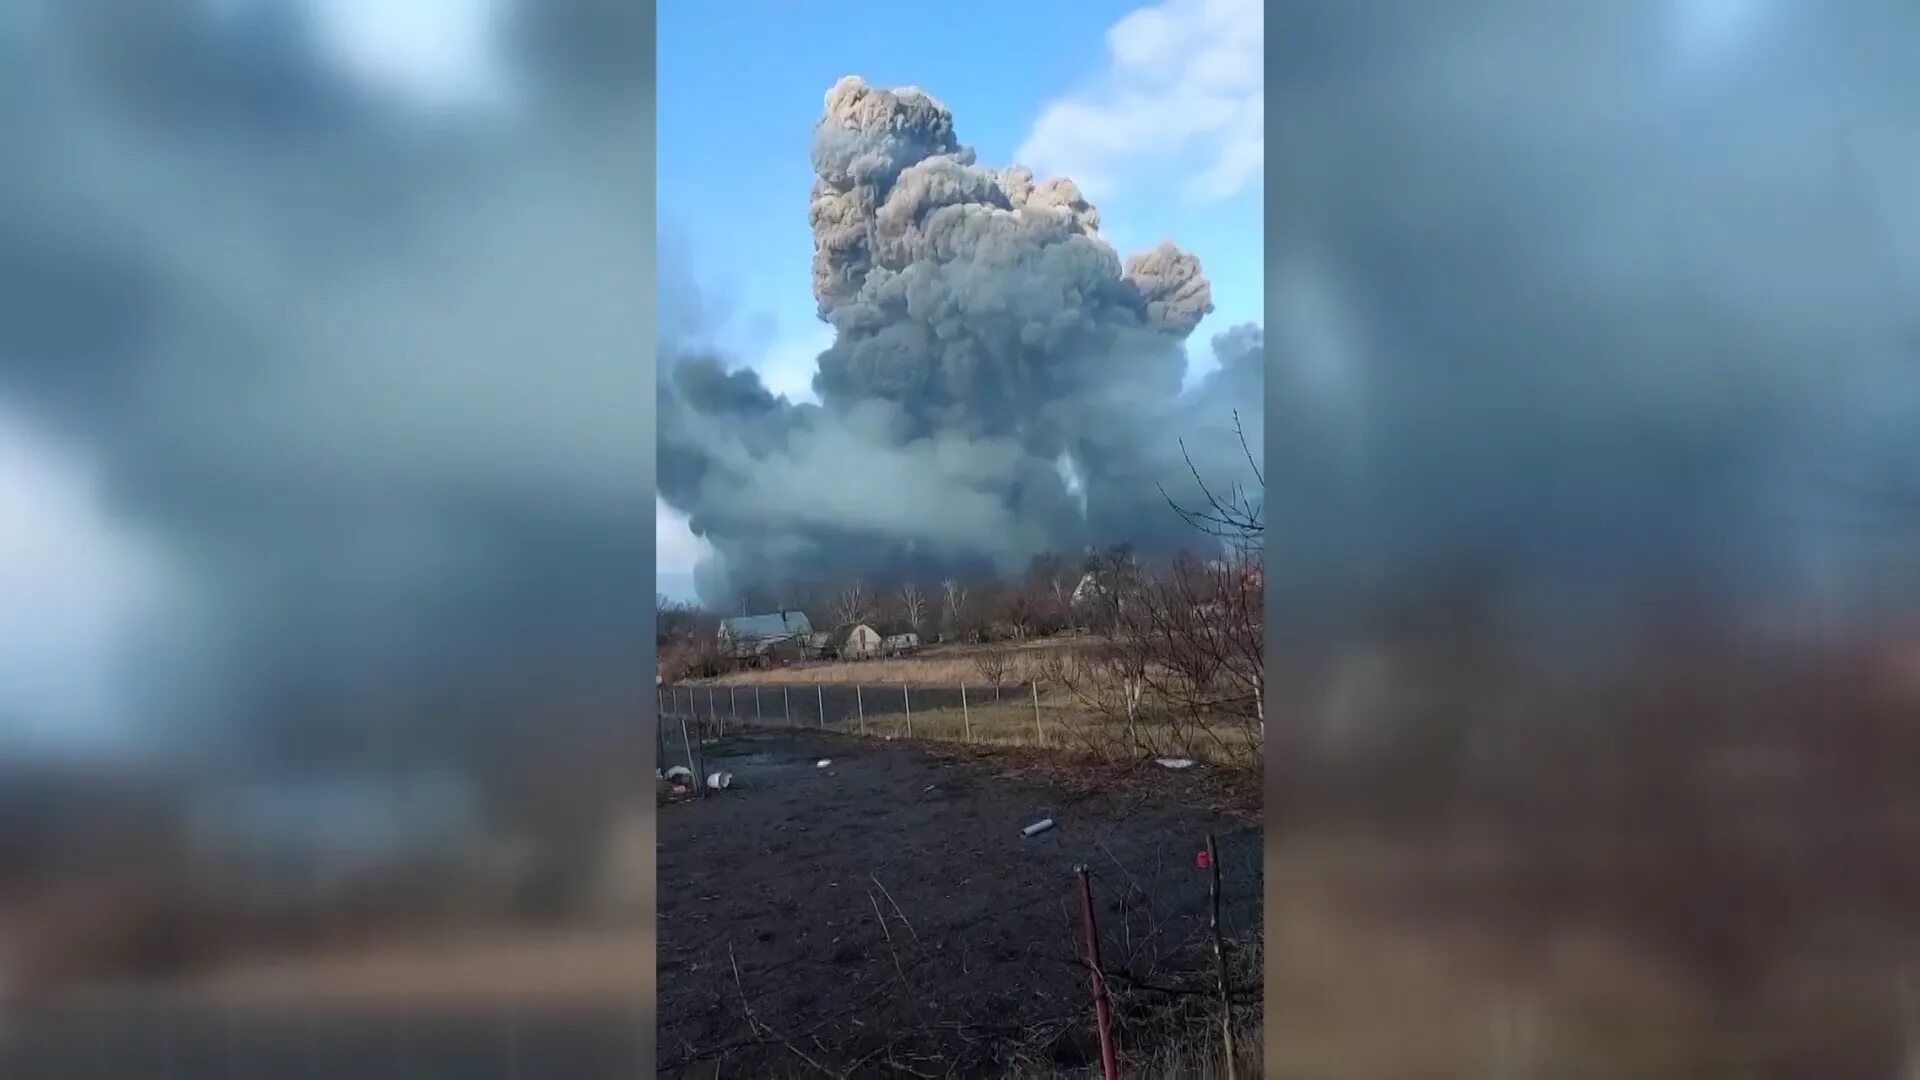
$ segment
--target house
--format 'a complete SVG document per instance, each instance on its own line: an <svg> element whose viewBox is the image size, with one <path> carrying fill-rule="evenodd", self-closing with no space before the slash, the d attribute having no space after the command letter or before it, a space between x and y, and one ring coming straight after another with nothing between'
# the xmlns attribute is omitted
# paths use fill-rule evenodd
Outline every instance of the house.
<svg viewBox="0 0 1920 1080"><path fill-rule="evenodd" d="M813 629L805 613L797 610L783 610L776 613L733 617L722 620L718 633L722 650L735 659L771 658L774 652L796 651Z"/></svg>
<svg viewBox="0 0 1920 1080"><path fill-rule="evenodd" d="M808 659L827 659L833 655L832 642L832 633L828 631L814 631L803 638L801 643L803 656Z"/></svg>
<svg viewBox="0 0 1920 1080"><path fill-rule="evenodd" d="M905 624L886 624L875 629L882 636L878 647L883 655L894 656L907 654L920 648L921 640L917 632Z"/></svg>
<svg viewBox="0 0 1920 1080"><path fill-rule="evenodd" d="M827 646L839 659L846 660L860 659L879 655L882 650L883 636L867 623L856 623L838 628L832 632Z"/></svg>
<svg viewBox="0 0 1920 1080"><path fill-rule="evenodd" d="M1071 595L1070 602L1072 606L1079 607L1096 599L1102 593L1102 588L1094 574L1090 572L1085 574L1076 586Z"/></svg>

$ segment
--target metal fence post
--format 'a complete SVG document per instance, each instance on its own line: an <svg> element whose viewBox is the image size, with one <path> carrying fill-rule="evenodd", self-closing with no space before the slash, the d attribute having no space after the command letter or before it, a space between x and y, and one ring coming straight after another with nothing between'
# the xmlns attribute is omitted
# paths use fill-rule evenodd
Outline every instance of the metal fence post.
<svg viewBox="0 0 1920 1080"><path fill-rule="evenodd" d="M1040 712L1037 693L1037 680L1031 684L1034 713L1036 728L1036 738L1039 745L1044 746L1044 732L1041 725Z"/></svg>
<svg viewBox="0 0 1920 1080"><path fill-rule="evenodd" d="M737 726L739 722L739 714L737 704L737 697L736 693L737 687L730 685L729 688L730 706L733 719Z"/></svg>
<svg viewBox="0 0 1920 1080"><path fill-rule="evenodd" d="M859 718L859 727L860 733L864 736L865 732L863 699L862 688L859 684L856 684L856 701Z"/></svg>
<svg viewBox="0 0 1920 1080"><path fill-rule="evenodd" d="M705 793L704 777L700 774L701 764L696 761L693 747L687 731L685 717L681 716L679 722L683 737L683 747L685 751L689 768L693 775L693 782L692 786L697 796L704 797Z"/></svg>
<svg viewBox="0 0 1920 1080"><path fill-rule="evenodd" d="M714 701L714 694L711 685L709 688L709 726L717 735L720 731L719 723L717 719Z"/></svg>
<svg viewBox="0 0 1920 1080"><path fill-rule="evenodd" d="M817 700L817 712L820 726L823 730L826 726L824 716L824 701L823 684L816 684Z"/></svg>
<svg viewBox="0 0 1920 1080"><path fill-rule="evenodd" d="M785 722L788 727L792 727L791 709L789 688L783 685L783 707L785 715Z"/></svg>
<svg viewBox="0 0 1920 1080"><path fill-rule="evenodd" d="M763 718L761 700L760 688L757 683L755 686L755 714L756 726L760 726Z"/></svg>
<svg viewBox="0 0 1920 1080"><path fill-rule="evenodd" d="M960 687L963 712L963 727L965 741L970 744L972 740L971 736L970 715L966 693L966 687L963 682Z"/></svg>
<svg viewBox="0 0 1920 1080"><path fill-rule="evenodd" d="M907 685L903 684L903 699L905 706L905 714L906 734L908 738L912 738L912 724L910 695Z"/></svg>

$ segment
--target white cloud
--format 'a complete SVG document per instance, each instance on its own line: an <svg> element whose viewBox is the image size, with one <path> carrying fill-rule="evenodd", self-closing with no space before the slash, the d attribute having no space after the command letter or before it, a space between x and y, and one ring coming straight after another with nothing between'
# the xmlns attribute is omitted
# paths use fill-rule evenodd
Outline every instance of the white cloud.
<svg viewBox="0 0 1920 1080"><path fill-rule="evenodd" d="M691 531L687 517L664 502L657 499L656 510L656 572L662 576L673 575L690 575L698 562L712 552L709 544Z"/></svg>
<svg viewBox="0 0 1920 1080"><path fill-rule="evenodd" d="M433 108L500 104L503 99L506 78L497 51L503 0L307 0L317 34L330 59L368 84Z"/></svg>
<svg viewBox="0 0 1920 1080"><path fill-rule="evenodd" d="M137 633L159 599L160 565L155 553L115 522L102 504L95 471L9 411L0 408L0 739L99 734L125 716L120 673L129 635Z"/></svg>
<svg viewBox="0 0 1920 1080"><path fill-rule="evenodd" d="M1167 0L1124 16L1107 33L1108 69L1088 87L1047 105L1016 157L1042 175L1071 176L1096 202L1113 191L1120 171L1133 164L1180 159L1191 171L1184 194L1198 201L1236 196L1259 179L1264 159L1263 6L1259 0Z"/></svg>

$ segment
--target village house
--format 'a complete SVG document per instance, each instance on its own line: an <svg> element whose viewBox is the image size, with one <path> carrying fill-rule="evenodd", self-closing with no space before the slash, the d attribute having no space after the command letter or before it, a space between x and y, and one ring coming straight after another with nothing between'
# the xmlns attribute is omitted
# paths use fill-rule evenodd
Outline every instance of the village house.
<svg viewBox="0 0 1920 1080"><path fill-rule="evenodd" d="M831 634L827 647L833 655L842 660L864 659L880 654L883 637L867 623L855 623L836 628Z"/></svg>
<svg viewBox="0 0 1920 1080"><path fill-rule="evenodd" d="M833 654L832 645L833 634L829 631L814 631L803 638L801 643L803 656L811 660L829 659Z"/></svg>
<svg viewBox="0 0 1920 1080"><path fill-rule="evenodd" d="M908 624L893 622L869 623L861 622L838 628L829 637L826 650L843 661L881 656L898 656L917 650L921 645L920 636Z"/></svg>
<svg viewBox="0 0 1920 1080"><path fill-rule="evenodd" d="M921 644L921 640L917 632L910 627L903 624L882 627L880 648L883 655L892 656L904 655L917 650Z"/></svg>
<svg viewBox="0 0 1920 1080"><path fill-rule="evenodd" d="M783 610L777 613L733 617L721 620L718 636L722 651L735 660L768 665L800 658L804 644L814 631L805 613L797 610Z"/></svg>

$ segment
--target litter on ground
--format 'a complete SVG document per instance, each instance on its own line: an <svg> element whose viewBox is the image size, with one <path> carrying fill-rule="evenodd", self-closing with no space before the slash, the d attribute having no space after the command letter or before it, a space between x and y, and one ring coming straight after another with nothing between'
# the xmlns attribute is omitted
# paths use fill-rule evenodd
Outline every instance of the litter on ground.
<svg viewBox="0 0 1920 1080"><path fill-rule="evenodd" d="M1048 830L1054 827L1055 823L1052 818L1048 818L1025 827L1022 831L1024 836L1031 837Z"/></svg>
<svg viewBox="0 0 1920 1080"><path fill-rule="evenodd" d="M831 759L820 759L815 766L818 768L828 768L831 764Z"/></svg>
<svg viewBox="0 0 1920 1080"><path fill-rule="evenodd" d="M1188 768L1195 764L1194 760L1181 758L1163 758L1156 758L1157 763L1166 768L1175 770Z"/></svg>

